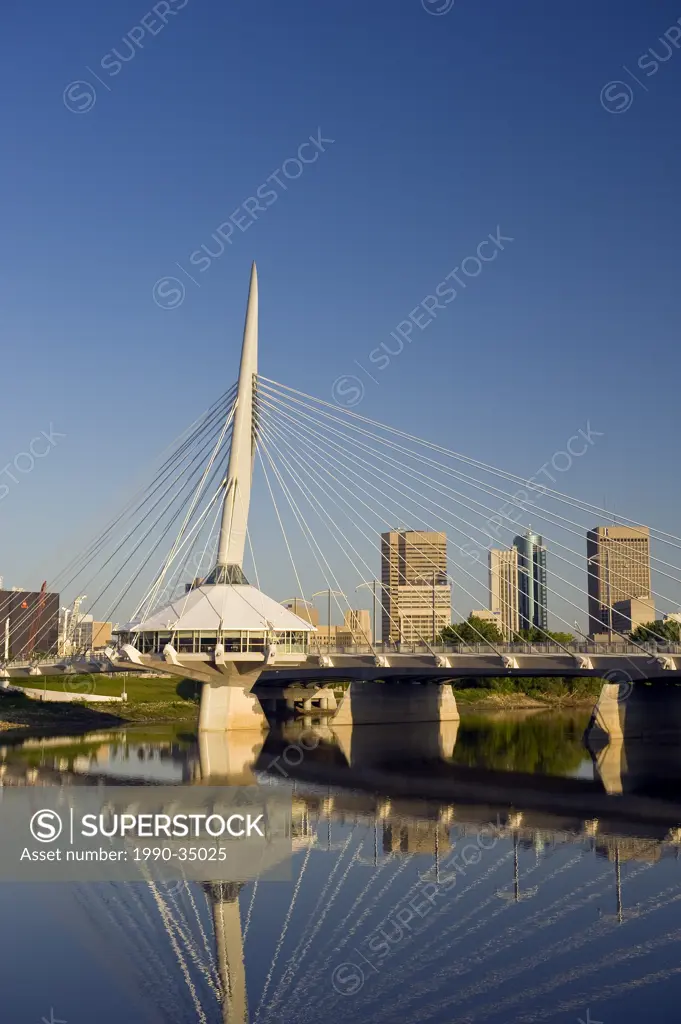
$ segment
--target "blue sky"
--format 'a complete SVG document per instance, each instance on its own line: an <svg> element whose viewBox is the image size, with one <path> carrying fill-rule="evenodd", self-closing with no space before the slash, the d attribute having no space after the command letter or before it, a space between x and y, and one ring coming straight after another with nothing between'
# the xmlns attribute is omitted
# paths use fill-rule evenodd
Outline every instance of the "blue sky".
<svg viewBox="0 0 681 1024"><path fill-rule="evenodd" d="M0 316L3 350L0 464L10 463L43 430L65 434L30 473L18 473L0 503L0 571L7 584L40 585L129 493L155 455L235 379L250 261L258 261L261 293L261 369L264 374L329 400L334 380L355 373L366 386L360 412L528 477L587 422L605 435L560 481L562 489L673 532L678 531L678 326L681 49L651 72L649 48L668 56L659 39L681 15L676 3L515 0L455 0L451 10L436 17L434 0L346 0L342 3L190 0L158 5L166 23L140 0L56 5L41 1L4 11L2 36L3 234ZM382 372L371 366L368 354L496 228L514 239ZM232 213L318 129L331 142L287 189L201 273L189 260ZM172 274L185 281L185 298L176 309L159 308L152 295L155 282ZM115 51L132 57L113 74Z"/></svg>

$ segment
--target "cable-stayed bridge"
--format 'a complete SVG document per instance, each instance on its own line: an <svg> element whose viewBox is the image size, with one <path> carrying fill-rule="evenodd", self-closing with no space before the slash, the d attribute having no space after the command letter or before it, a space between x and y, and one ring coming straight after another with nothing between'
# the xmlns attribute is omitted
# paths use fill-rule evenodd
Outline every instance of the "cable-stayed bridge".
<svg viewBox="0 0 681 1024"><path fill-rule="evenodd" d="M395 621L383 585L376 591L375 571L381 560L380 533L403 521L413 530L447 530L451 538L446 574L425 548L418 553L432 577L451 589L453 618L466 618L461 608L485 604L486 571L469 550L485 551L493 534L497 544L512 536L527 509L529 487L533 522L540 522L551 556L548 590L554 622L572 634L575 614L581 614L589 573L581 543L595 520L616 521L608 510L492 466L279 383L258 373L258 279L253 265L238 380L174 444L152 478L51 584L63 593L90 594L89 610L103 620L126 618L117 631L117 644L96 667L162 671L202 682L201 730L263 729L266 725L253 685L294 679L353 680L337 714L353 722L455 720L459 717L450 680L464 677L593 676L608 680L602 703L609 718L622 717L622 699L636 680L677 681L681 676L681 647L656 634L643 644L612 627L617 591L635 586L626 567L608 567L611 643L592 644L578 628L577 642L564 642L543 628L540 643L496 643L471 624L477 643L447 647L434 642L435 633L417 632L411 643L378 643L374 631L348 649L320 643L310 622L268 596L267 580L284 572L302 599L323 583L339 614L350 608L348 581L374 587L375 602L396 636L402 636L402 623ZM656 607L673 612L681 602L680 538L618 515L617 522L650 537ZM78 670L79 660L3 665L3 677ZM422 599L428 584L404 581ZM397 681L422 684L416 688L386 686Z"/></svg>

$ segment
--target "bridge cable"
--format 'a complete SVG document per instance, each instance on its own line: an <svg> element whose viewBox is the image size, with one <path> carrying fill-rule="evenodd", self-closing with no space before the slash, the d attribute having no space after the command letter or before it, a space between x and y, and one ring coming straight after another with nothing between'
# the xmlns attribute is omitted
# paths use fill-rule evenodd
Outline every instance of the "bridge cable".
<svg viewBox="0 0 681 1024"><path fill-rule="evenodd" d="M557 594L557 592L551 591L549 587L550 592L551 592L555 594L555 596L558 596L560 600L568 600L568 603L572 604L572 606L576 608L579 612L580 608L572 602L565 598L562 598L561 595ZM558 641L554 639L556 638L549 637L551 636L545 631L540 628L542 627L535 627L537 628L544 632L547 637L552 641L550 642L557 643L559 647L563 645ZM577 585L572 583L569 581L563 579L562 577L558 576L557 578L568 585L573 587L576 589L580 589ZM635 645L637 645L636 642L631 640L623 634L621 633L617 630L613 630L613 632L617 632L619 635L623 636L626 641ZM568 559L562 558L563 561L565 561L572 566L575 567L579 568L579 566L575 566L575 563L572 562ZM462 533L468 539L472 540L469 535L465 534L465 532L460 530L456 527L453 528L458 530L456 531ZM382 475L386 475L384 472L376 467L372 467L373 472L380 472L384 474ZM658 636L657 634L653 634L656 636L664 643L668 642L667 641L666 638ZM408 468L402 466L398 467L400 468L405 472L409 473L410 472ZM479 529L473 525L469 523L468 524L466 520L460 520L470 526L474 529ZM650 654L648 653L650 652L643 648L639 648L644 652L642 653ZM563 647L563 648L566 652L571 654L572 652L566 651L568 650L567 649ZM607 605L605 607L609 608L612 606ZM569 625L566 620L563 619L562 621L566 622ZM395 485L391 483L391 486L395 487ZM562 556L558 555L557 557L561 558ZM427 499L431 501L433 500L431 499ZM437 506L441 508L443 506ZM438 518L443 518L439 516L438 516ZM468 575L472 575L469 572ZM364 460L359 460L362 461L366 461ZM353 471L351 470L351 472L355 472ZM419 492L415 492L413 493L417 493ZM459 518L461 517L457 517L455 518ZM300 435L297 436L300 437ZM380 492L383 493L385 492Z"/></svg>
<svg viewBox="0 0 681 1024"><path fill-rule="evenodd" d="M338 436L361 450L372 453L383 462L388 462L406 471L406 465L395 460L371 447L360 442L352 435L345 433L307 415L303 415L303 418L312 422ZM494 496L500 496L507 499L507 504L513 504L522 509L524 504L518 501L507 492L483 483L464 474L460 474L441 464L429 459L422 460L420 457L419 461L425 461L442 469L450 475L454 475L457 479L461 477L477 489ZM583 538L583 533L552 522L546 519L546 515L578 527L581 525L549 510L540 510L533 508L533 515L560 528L573 535ZM442 494L453 494L461 498L467 497L459 491L433 480L434 479L412 468L411 473L426 482L428 486ZM511 517L500 512L471 497L467 499L485 510L493 513L495 517L500 517L507 520L517 529L519 523ZM283 403L277 397L268 396L275 404L270 407L280 412L283 408L292 412L291 407ZM669 574L660 569L656 569L655 571L676 583L681 583L681 578ZM581 553L554 540L552 543L574 554L578 557L582 557ZM678 571L678 567L661 559L651 556L651 561L659 562ZM415 458L414 453L397 445L389 444L389 447L402 451ZM379 443L388 444L384 438L369 434L368 436L375 438ZM630 583L634 582L621 573L617 573L618 578ZM659 593L658 596L675 604L671 598ZM303 426L298 419L288 416L287 418L292 420L301 427ZM318 435L329 442L325 435ZM477 528L479 533L485 533L482 529Z"/></svg>
<svg viewBox="0 0 681 1024"><path fill-rule="evenodd" d="M353 429L395 450L406 454L420 463L424 462L441 470L447 475L464 481L477 489L489 494L505 498L507 504L513 504L520 509L524 508L524 503L517 500L516 496L509 493L488 483L483 483L477 479L436 461L388 440L381 436L346 423L346 429ZM547 515L566 523L585 529L580 524L566 518L558 513L545 509L543 516L540 510L533 507L532 512L545 521ZM328 430L344 438L352 437L352 436L331 427L326 423L305 414L301 414L299 410L294 410L305 419L309 419ZM292 411L296 408L286 404L286 397L263 389L263 395L268 395L269 398L288 409ZM679 572L679 567L655 556L651 556L651 561L658 562ZM311 409L319 416L324 417L328 415L306 403L300 403L306 408ZM679 577L669 575L658 569L656 571L677 583L681 582ZM583 534L561 526L560 528L582 538ZM517 527L519 523L507 516L502 517L510 520ZM329 417L339 422L343 422L337 417ZM361 445L354 437L353 444ZM456 494L461 493L452 489L446 488ZM495 511L495 515L502 514L486 507L490 511ZM382 454L380 458L386 458ZM542 490L542 494L548 492Z"/></svg>
<svg viewBox="0 0 681 1024"><path fill-rule="evenodd" d="M490 465L463 455L390 426L352 412L351 410L343 409L344 415L361 422L366 423L418 443L463 462L517 483L528 483L523 478ZM582 511L603 513L610 518L617 518L630 523L635 527L641 525L623 516L615 516L610 511L593 504L572 497L561 492L546 488L544 492L563 500L578 503L585 507ZM270 384L337 412L340 406L314 397L269 378L258 375L260 381ZM681 542L681 537L663 531L655 530L662 537L667 537L674 541ZM681 547L681 543L671 545Z"/></svg>
<svg viewBox="0 0 681 1024"><path fill-rule="evenodd" d="M351 557L343 547L338 538L338 533L368 569L370 568L367 563L348 540L345 534L314 495L310 496L311 492L304 483L301 482L300 478L296 472L292 470L288 461L274 444L274 447L283 463L303 494L326 526L334 539L344 553L359 576L365 582L361 572ZM336 534L325 522L319 511L320 508L327 517L336 531ZM432 647L414 626L415 631L425 645L433 653ZM379 600L381 608L389 617L394 626L396 621L389 614L382 601ZM264 432L264 425L261 421L261 438ZM340 605L336 599L336 603L340 611ZM349 603L346 597L346 602L350 608ZM339 586L337 579L335 584ZM397 624L398 629L399 631L399 624ZM369 644L370 648L373 645ZM270 444L272 442L270 437Z"/></svg>
<svg viewBox="0 0 681 1024"><path fill-rule="evenodd" d="M226 434L232 423L236 408L236 402L231 408L220 434L211 453L208 463L198 484L189 509L183 522L176 540L167 557L166 562L150 595L149 602L142 617L146 617L148 610L153 604L155 596L158 592L169 567L175 556L178 545L189 523L203 492L204 486L223 443Z"/></svg>
<svg viewBox="0 0 681 1024"><path fill-rule="evenodd" d="M189 488L192 481L201 467L199 467L172 498L156 519L137 542L126 557L126 561L120 566L103 589L91 604L89 608L93 608L106 592L114 581L126 567L129 559L138 549L171 508L183 490ZM161 535L145 557L138 571L131 582L137 579L141 570L149 561L156 550L168 534L173 525L192 499L192 493L191 488L182 503L167 524ZM140 525L142 525L150 513L146 514ZM117 604L113 606L112 610L121 602L119 597ZM213 481L217 474L217 470L213 475Z"/></svg>
<svg viewBox="0 0 681 1024"><path fill-rule="evenodd" d="M491 647L494 653L501 658L503 658L502 654L492 641L487 638L472 624L470 624L472 629L479 635L484 645ZM415 550L425 557L436 569L440 568L437 564L427 553L417 546L415 546ZM363 484L367 486L372 487L385 497L389 497L387 495L368 480L361 478ZM369 537L359 528L358 528L363 537L371 543L373 547L377 547L380 554L380 547ZM365 502L360 499L358 499L362 505L363 505L370 511L376 515L375 507L370 506ZM400 584L412 587L416 590L421 591L423 588L418 587L415 583L408 582L405 584ZM419 634L422 642L428 647L432 654L435 654L429 643ZM322 463L321 467L331 478L339 482ZM453 582L453 578L445 570L441 573L451 582ZM363 522L369 527L371 526L366 519L357 513ZM340 484L353 495L354 495L354 492L344 484ZM474 597L469 591L462 587L463 591L469 595L467 596ZM382 610L388 614L386 609L382 602L380 602ZM340 494L339 496L344 503L350 505ZM390 523L387 517L383 520L386 525ZM384 505L382 506L386 512L391 511ZM334 493L338 494L338 492L333 488ZM356 567L353 562L353 566L356 570ZM457 611L455 607L454 609L455 613ZM335 501L334 504L339 505ZM400 507L404 509L404 505ZM325 492L326 493L325 489L322 488ZM366 561L364 564L367 565ZM415 631L418 633L418 630Z"/></svg>
<svg viewBox="0 0 681 1024"><path fill-rule="evenodd" d="M339 582L335 577L331 568L312 532L276 465L265 443L261 432L258 439L258 451L264 453L276 478L286 498L296 520L306 540L321 573L333 594L335 603L342 615L342 609L333 590L326 572L319 559L319 554L333 577L336 587L340 588ZM300 583L293 559L292 553L291 558L302 595L304 591ZM260 455L265 476L268 480L268 486L272 494L264 463ZM288 548L288 541L280 518L283 533ZM316 552L311 542L317 547ZM321 652L321 645L317 645ZM279 517L278 507L276 513Z"/></svg>
<svg viewBox="0 0 681 1024"><path fill-rule="evenodd" d="M336 478L330 471L327 466L329 458L333 461L340 465L342 469L348 468L341 463L334 456L327 453L320 449L316 445L312 445L312 447L321 453L323 457L323 461L317 464L323 471L338 483L340 483ZM354 476L358 476L360 480L363 485L371 487L375 490L378 490L380 494L384 497L388 497L385 492L376 487L372 482L363 477L354 470L350 469ZM492 646L495 654L501 656L501 652L486 638L484 636L479 630L471 624L471 628L475 630L481 638L484 644L488 646ZM435 561L422 549L417 545L415 545L415 550L420 554L426 557L429 562L437 569L439 567ZM365 506L368 510L375 514L375 507L369 505L365 502L359 499L361 504ZM351 494L354 496L354 492L352 489L341 483L341 486ZM454 582L453 578L446 572L442 572L442 575L447 577L450 582ZM307 441L309 447L310 443L307 438L302 438L294 433L294 436L297 436L299 440ZM466 594L476 600L471 593L463 588ZM370 527L370 525L367 520L360 516L365 524ZM350 507L349 502L340 496L342 501ZM385 518L384 522L387 526L389 524L389 520ZM365 539L370 540L362 531L360 531L365 538ZM415 586L415 584L411 583L407 583L406 586ZM403 506L399 506L405 511L409 511ZM376 472L376 467L371 467L374 472ZM322 490L325 490L326 485L322 485ZM476 577L472 577L476 583L477 583ZM388 512L387 506L383 506ZM292 448L289 442L288 447ZM344 472L346 479L349 479ZM335 490L334 493L339 494ZM454 606L454 611L457 611ZM393 483L390 485L394 487ZM389 499L394 501L396 499ZM568 651L567 653L572 653ZM412 514L410 511L410 515ZM551 641L554 642L558 641Z"/></svg>
<svg viewBox="0 0 681 1024"><path fill-rule="evenodd" d="M102 570L121 549L154 510L158 507L164 496L168 494L180 477L186 472L181 467L162 495L147 512L141 521L133 526L124 536L110 556L106 560L103 565L100 565L96 574L86 584L88 587ZM96 553L94 551L77 571L64 586L69 586L92 562ZM18 632L25 624L31 615L33 610L28 610L25 615L15 622L12 628L13 633ZM153 492L144 499L139 507L142 507L152 496ZM163 484L162 480L154 489L154 491L158 490ZM179 495L184 488L180 488L176 495ZM92 608L96 602L91 602L90 607ZM156 521L160 521L162 514ZM195 461L198 461L198 457L195 457Z"/></svg>

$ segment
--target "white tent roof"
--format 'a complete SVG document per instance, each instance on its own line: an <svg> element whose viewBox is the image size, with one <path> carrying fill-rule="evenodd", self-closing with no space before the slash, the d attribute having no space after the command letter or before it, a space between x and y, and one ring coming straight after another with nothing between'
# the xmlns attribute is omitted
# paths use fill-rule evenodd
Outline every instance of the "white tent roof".
<svg viewBox="0 0 681 1024"><path fill-rule="evenodd" d="M202 585L154 611L145 621L135 620L121 627L121 631L163 631L171 628L175 630L230 631L249 630L264 632L269 630L313 632L315 627L251 585Z"/></svg>

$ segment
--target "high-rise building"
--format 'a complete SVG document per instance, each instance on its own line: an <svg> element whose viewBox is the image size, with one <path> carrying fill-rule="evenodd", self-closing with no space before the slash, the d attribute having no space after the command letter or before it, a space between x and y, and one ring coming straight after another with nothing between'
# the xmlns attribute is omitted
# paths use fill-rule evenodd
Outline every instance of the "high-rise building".
<svg viewBox="0 0 681 1024"><path fill-rule="evenodd" d="M528 530L524 536L516 536L512 542L518 553L518 605L520 628L525 629L537 628L546 631L548 626L546 571L546 551L542 537Z"/></svg>
<svg viewBox="0 0 681 1024"><path fill-rule="evenodd" d="M519 627L518 551L515 546L508 549L489 549L489 576L490 610L499 613L500 618L499 627L506 642L514 640Z"/></svg>
<svg viewBox="0 0 681 1024"><path fill-rule="evenodd" d="M589 632L593 635L616 629L611 610L615 604L630 599L651 598L649 529L644 526L631 527L617 526L597 526L587 532L588 609L589 613Z"/></svg>
<svg viewBox="0 0 681 1024"><path fill-rule="evenodd" d="M410 644L434 643L444 627L451 624L451 590L447 574L447 538L444 532L396 530L381 534L382 628L382 642Z"/></svg>

